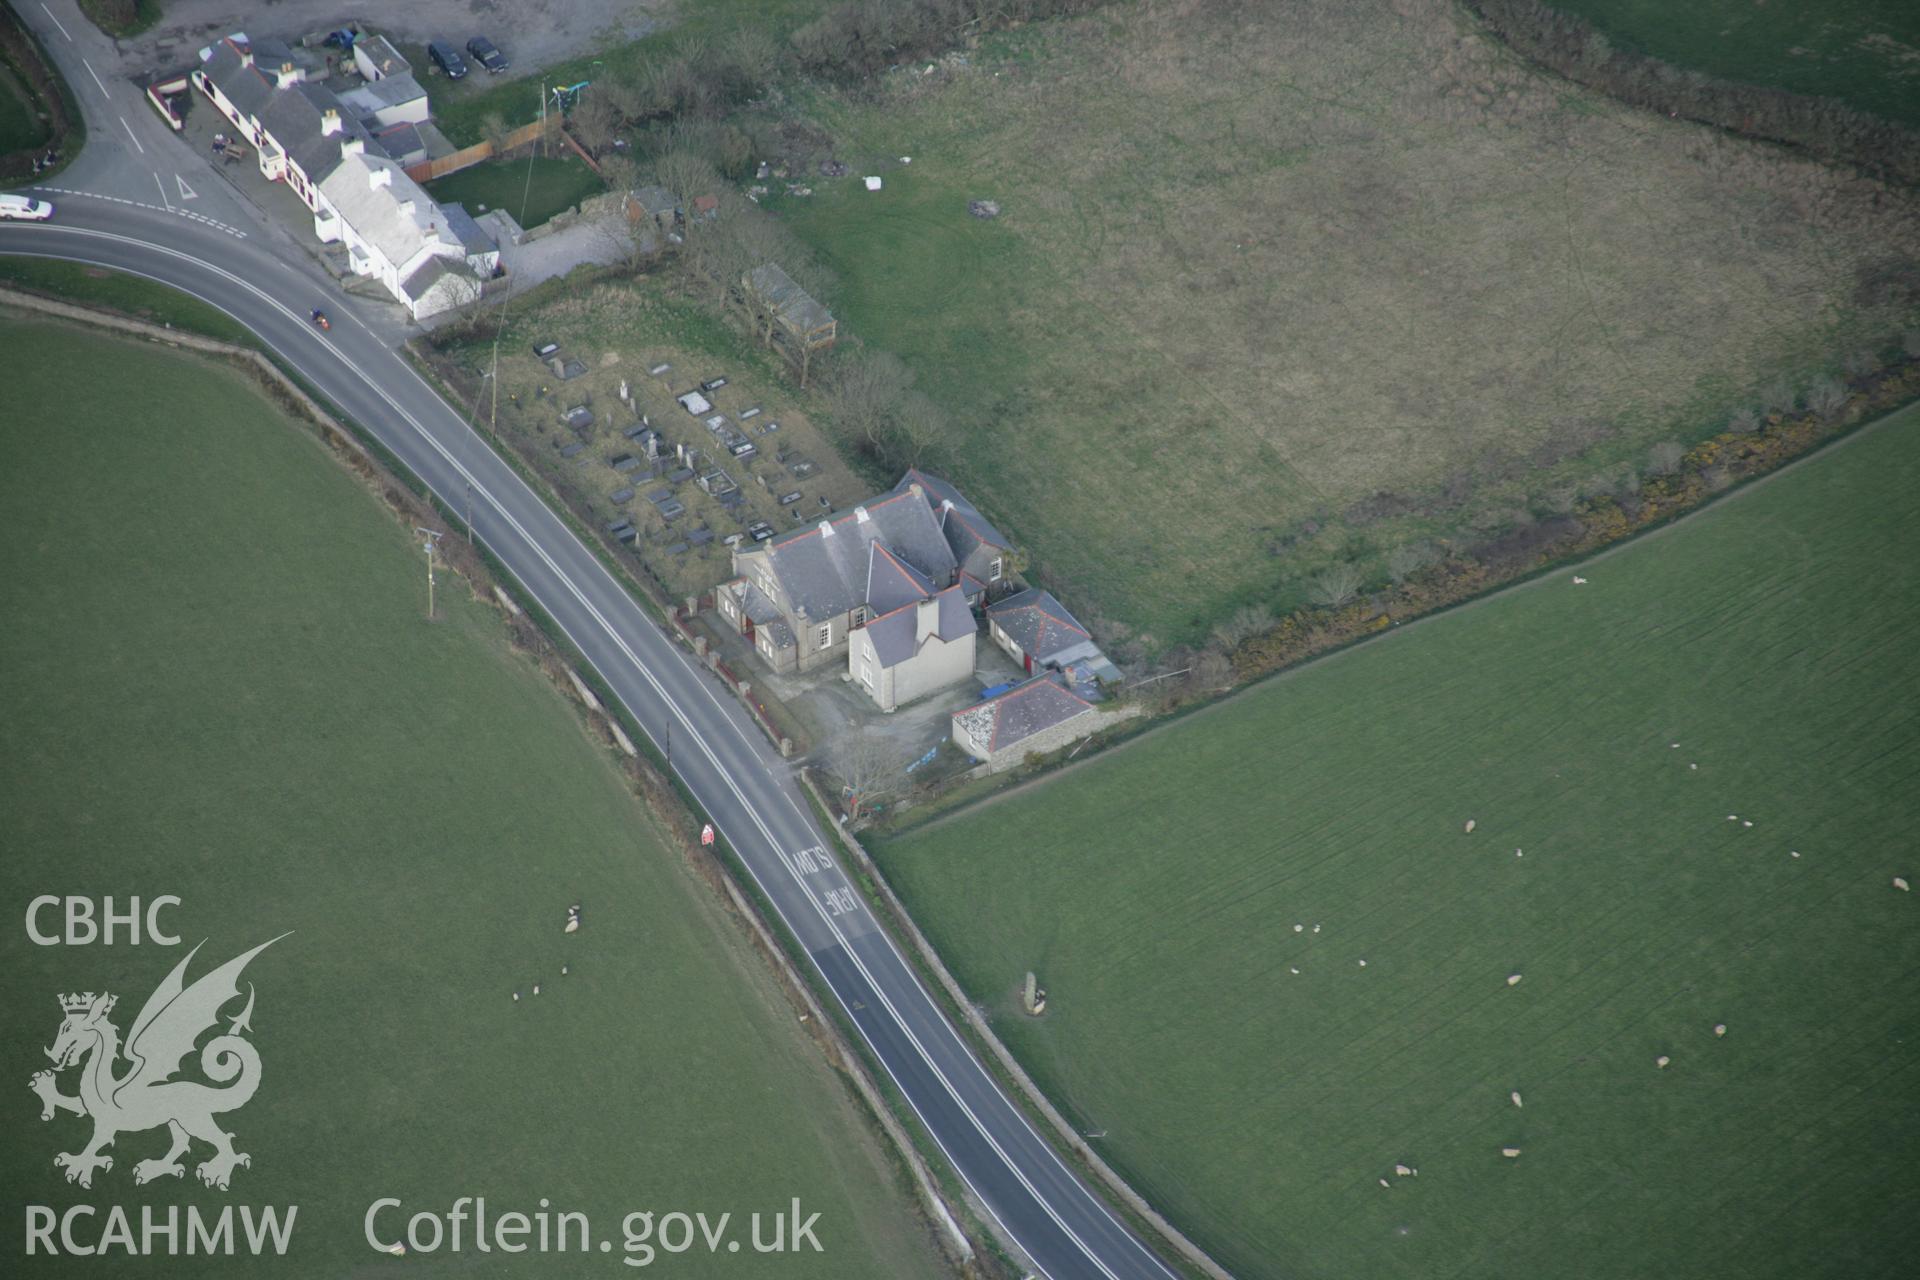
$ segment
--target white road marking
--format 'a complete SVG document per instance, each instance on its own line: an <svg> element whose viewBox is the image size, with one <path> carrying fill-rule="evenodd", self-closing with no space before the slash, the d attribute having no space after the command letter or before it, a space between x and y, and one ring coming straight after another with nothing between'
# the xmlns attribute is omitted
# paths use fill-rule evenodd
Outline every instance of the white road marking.
<svg viewBox="0 0 1920 1280"><path fill-rule="evenodd" d="M134 134L130 126L124 117L118 117L129 137L134 143L141 154L144 155L144 146Z"/></svg>
<svg viewBox="0 0 1920 1280"><path fill-rule="evenodd" d="M158 174L154 174L156 186L163 198L163 204L165 204L168 212L172 212L171 206L167 199L163 184Z"/></svg>
<svg viewBox="0 0 1920 1280"><path fill-rule="evenodd" d="M528 548L591 619L601 627L606 638L653 690L656 696L682 726L684 732L699 748L720 780L776 855L781 852L781 842L776 839L760 813L745 796L731 772L719 760L707 738L700 733L680 704L669 696L658 678L640 659L621 632L588 597L585 591L559 566L546 549L464 464L451 450L412 415L370 374L338 351L337 346L333 352L342 365L360 379L373 394L385 403L454 474L473 487L475 492L493 506L498 517L521 537ZM1005 1167L1061 1231L1104 1276L1117 1280L1113 1272L1062 1218L1049 1200L1041 1194L993 1135L979 1115L963 1097L856 952L837 921L804 878L796 878L797 884L820 920L839 943L846 958L865 980L874 996L886 1009L900 1031L913 1046L927 1068L941 1085L959 1111L969 1119L980 1136L1002 1160ZM255 296L262 304L280 313L291 323L301 323L290 308L256 285L232 272L180 250L116 233L63 226L63 231L79 236L115 241L188 262ZM1040 1139L1022 1113L1001 1093L1011 1112L1064 1172L1066 1167L1052 1147ZM1108 1208L1088 1190L1080 1179L1069 1172L1069 1182L1110 1222L1119 1227ZM695 683L712 700L713 695L677 647L669 644L669 649ZM517 473L509 470L507 479L520 487L531 501L550 514L551 510ZM959 1046L964 1060L975 1061L949 1022L936 1010L936 1018ZM937 1132L903 1088L902 1093L938 1144L947 1151ZM890 938L876 928L888 949L898 958L906 972L912 973ZM769 893L768 900L797 937L798 933L775 898ZM1134 1242L1170 1280L1176 1280L1153 1253ZM437 394L410 367L402 365L419 386L437 398ZM950 1161L976 1195L980 1194L948 1151ZM555 621L576 647L584 648L556 616ZM752 865L743 860L742 864L759 884L761 880ZM981 1201L998 1223L991 1206L982 1195ZM846 1007L847 1001L836 989L834 995ZM875 1051L884 1068L887 1063L876 1047ZM144 273L116 267L135 276ZM208 298L203 300L218 307L218 301ZM562 525L563 536L573 537ZM575 546L584 548L575 537ZM847 1008L850 1018L854 1010Z"/></svg>
<svg viewBox="0 0 1920 1280"><path fill-rule="evenodd" d="M43 10L54 23L64 37L70 42L72 42L71 36L46 4L42 3Z"/></svg>
<svg viewBox="0 0 1920 1280"><path fill-rule="evenodd" d="M30 189L51 194L86 197L150 210L156 212L167 212L193 220L240 239L247 239L247 233L210 217L180 208L164 208L125 198L72 189L50 187L42 185Z"/></svg>
<svg viewBox="0 0 1920 1280"><path fill-rule="evenodd" d="M83 57L83 62L103 96L110 96L104 84L91 66L90 62Z"/></svg>
<svg viewBox="0 0 1920 1280"><path fill-rule="evenodd" d="M176 181L179 191L179 198L184 201L198 198L197 194L185 183L183 178L176 174Z"/></svg>

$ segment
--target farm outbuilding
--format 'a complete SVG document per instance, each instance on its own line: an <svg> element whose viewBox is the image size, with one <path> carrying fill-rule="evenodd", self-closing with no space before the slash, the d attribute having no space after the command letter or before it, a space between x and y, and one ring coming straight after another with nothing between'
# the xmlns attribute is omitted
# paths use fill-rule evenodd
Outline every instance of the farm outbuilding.
<svg viewBox="0 0 1920 1280"><path fill-rule="evenodd" d="M753 321L756 333L764 345L777 349L800 370L802 386L806 386L812 353L832 348L837 339L837 322L828 309L804 290L776 264L764 264L745 273L741 281L741 300Z"/></svg>
<svg viewBox="0 0 1920 1280"><path fill-rule="evenodd" d="M1031 755L1057 749L1091 734L1100 725L1100 714L1094 705L1069 690L1058 676L1051 672L1031 678L996 696L952 714L951 740L970 756L986 763L995 774L1017 766Z"/></svg>

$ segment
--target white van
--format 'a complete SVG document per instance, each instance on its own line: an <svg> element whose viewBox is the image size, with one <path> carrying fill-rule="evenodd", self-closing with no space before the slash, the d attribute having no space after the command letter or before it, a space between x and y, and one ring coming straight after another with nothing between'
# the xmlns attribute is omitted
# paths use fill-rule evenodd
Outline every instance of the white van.
<svg viewBox="0 0 1920 1280"><path fill-rule="evenodd" d="M0 193L0 219L27 220L47 220L51 215L54 207L48 202L19 195Z"/></svg>

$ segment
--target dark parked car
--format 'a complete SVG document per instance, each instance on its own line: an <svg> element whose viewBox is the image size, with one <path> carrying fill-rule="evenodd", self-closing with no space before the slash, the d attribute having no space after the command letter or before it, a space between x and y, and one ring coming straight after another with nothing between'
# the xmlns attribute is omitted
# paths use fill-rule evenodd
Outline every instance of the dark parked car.
<svg viewBox="0 0 1920 1280"><path fill-rule="evenodd" d="M509 69L510 63L495 45L484 36L472 38L467 44L467 52L472 58L490 73L500 73Z"/></svg>
<svg viewBox="0 0 1920 1280"><path fill-rule="evenodd" d="M468 73L468 67L457 50L443 41L436 40L429 43L428 52L430 60L453 81L462 78Z"/></svg>

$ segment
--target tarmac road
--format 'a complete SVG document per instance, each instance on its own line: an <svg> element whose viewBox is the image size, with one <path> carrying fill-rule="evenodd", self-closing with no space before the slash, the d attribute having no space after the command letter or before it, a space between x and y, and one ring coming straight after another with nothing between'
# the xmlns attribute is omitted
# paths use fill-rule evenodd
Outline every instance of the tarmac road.
<svg viewBox="0 0 1920 1280"><path fill-rule="evenodd" d="M457 512L472 504L478 536L585 656L657 745L671 739L673 768L705 808L893 1080L974 1194L1044 1277L1171 1280L1172 1273L1062 1162L969 1051L831 856L790 771L724 689L672 642L560 519L413 370L394 348L397 329L389 311L342 297L283 231L256 223L251 208L224 198L214 214L168 200L141 199L138 191L176 163L190 185L197 165L127 84L81 93L90 131L89 154L54 181L55 220L45 224L0 223L0 252L96 264L170 284L228 313L383 444ZM63 55L59 34L25 12L71 79L90 28L64 0L46 12L76 37ZM307 320L315 306L333 318L332 332L322 335Z"/></svg>

